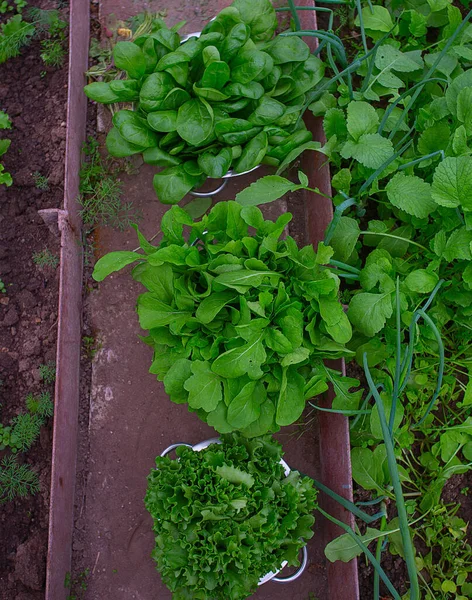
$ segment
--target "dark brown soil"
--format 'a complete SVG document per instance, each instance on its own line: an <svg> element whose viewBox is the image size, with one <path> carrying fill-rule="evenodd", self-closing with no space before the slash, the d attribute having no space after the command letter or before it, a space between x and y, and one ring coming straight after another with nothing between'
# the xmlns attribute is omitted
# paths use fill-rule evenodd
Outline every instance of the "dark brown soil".
<svg viewBox="0 0 472 600"><path fill-rule="evenodd" d="M55 256L59 256L59 239L50 232L36 211L61 206L63 195L63 173L66 127L67 57L61 70L46 68L40 58L40 43L36 40L17 57L1 65L0 108L8 113L13 123L12 129L1 133L12 141L10 148L1 160L14 179L11 187L0 186L0 277L6 287L6 294L0 294L0 400L1 405L0 422L6 425L13 416L25 411L25 396L30 392L34 394L48 389L53 394L53 385L44 386L37 367L55 359L58 283L59 269L48 267L41 270L33 261L33 255L47 249ZM45 569L46 561L52 427L51 421L41 432L40 438L27 453L20 455L19 461L29 463L38 472L41 489L37 495L0 505L0 600L36 600L44 597ZM35 171L48 178L48 190L38 190L33 177ZM42 1L30 3L45 9L55 8L55 3ZM62 18L67 19L67 9L61 9Z"/></svg>

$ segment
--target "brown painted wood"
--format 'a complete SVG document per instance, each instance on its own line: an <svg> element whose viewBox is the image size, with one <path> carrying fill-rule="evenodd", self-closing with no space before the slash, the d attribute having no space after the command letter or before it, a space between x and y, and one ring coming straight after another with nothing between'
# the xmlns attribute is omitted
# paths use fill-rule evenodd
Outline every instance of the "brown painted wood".
<svg viewBox="0 0 472 600"><path fill-rule="evenodd" d="M85 137L86 113L87 103L83 93L84 73L88 64L89 12L88 3L83 0L70 0L70 13L68 96L64 194L64 211L58 211L58 222L61 235L60 275L55 394L55 412L54 417L51 485L47 565L46 600L64 600L68 593L64 586L65 574L71 570L71 557L77 449L81 334L82 266L81 227L78 202L81 150Z"/></svg>

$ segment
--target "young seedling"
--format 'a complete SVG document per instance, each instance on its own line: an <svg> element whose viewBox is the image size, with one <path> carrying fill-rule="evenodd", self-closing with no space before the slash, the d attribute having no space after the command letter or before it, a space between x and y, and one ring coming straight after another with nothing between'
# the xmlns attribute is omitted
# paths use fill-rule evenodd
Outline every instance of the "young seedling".
<svg viewBox="0 0 472 600"><path fill-rule="evenodd" d="M51 361L46 364L39 365L39 373L43 381L47 384L51 384L55 381L56 377L56 363L53 361Z"/></svg>
<svg viewBox="0 0 472 600"><path fill-rule="evenodd" d="M36 188L42 191L46 191L49 190L49 178L46 176L42 175L39 171L35 171L32 175Z"/></svg>
<svg viewBox="0 0 472 600"><path fill-rule="evenodd" d="M59 257L51 252L48 247L40 252L34 253L32 258L37 267L42 270L48 269L56 269L59 263Z"/></svg>
<svg viewBox="0 0 472 600"><path fill-rule="evenodd" d="M3 458L0 464L0 503L11 501L18 497L23 497L36 494L40 489L38 476L27 464L19 464L18 459L14 456L10 455Z"/></svg>

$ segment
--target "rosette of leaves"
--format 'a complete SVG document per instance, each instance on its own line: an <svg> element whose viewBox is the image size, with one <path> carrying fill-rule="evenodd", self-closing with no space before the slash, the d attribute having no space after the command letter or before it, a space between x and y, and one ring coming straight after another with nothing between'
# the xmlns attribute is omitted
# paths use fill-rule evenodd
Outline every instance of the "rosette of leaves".
<svg viewBox="0 0 472 600"><path fill-rule="evenodd" d="M172 402L184 403L222 434L240 429L247 436L257 436L295 422L303 412L306 400L327 389L328 371L320 367L322 359L349 355L344 345L351 339L351 326L338 299L339 278L332 270L324 267L332 253L331 249L321 244L317 255L310 245L300 249L291 237L280 239L291 217L289 213L280 216L276 222L264 221L261 211L255 206L242 207L235 202L218 203L200 222L193 222L187 212L175 206L164 215L161 226L164 237L158 247L151 246L139 233L144 254L124 251L107 254L97 262L93 275L97 281L133 262L140 261L132 272L134 278L145 286L148 291L138 297L137 310L141 327L150 333L144 340L156 350L150 371L163 381ZM188 242L183 235L184 225L190 229Z"/></svg>
<svg viewBox="0 0 472 600"><path fill-rule="evenodd" d="M222 444L213 444L198 453L185 446L177 449L178 461L161 456L156 459L156 468L149 476L145 505L153 518L156 545L153 555L162 578L173 594L173 599L230 600L242 600L255 591L260 577L280 569L284 560L290 565L298 565L299 551L313 535L312 528L315 519L312 514L316 507L316 491L311 480L294 471L286 477L281 463L282 447L269 436L248 440L237 434L222 437Z"/></svg>
<svg viewBox="0 0 472 600"><path fill-rule="evenodd" d="M168 204L178 203L189 191L202 185L206 178L222 178L231 168L236 174L248 171L263 162L277 166L294 149L311 140L312 136L300 118L306 94L320 82L324 74L324 64L299 37L274 36L277 23L276 14L270 0L236 0L205 27L200 37L194 36L183 42L177 31L178 26L169 29L161 19L154 20L150 32L139 35L130 41L116 43L113 53L114 64L119 71L115 80L94 82L84 88L89 99L105 104L132 103L131 108L117 111L113 117L113 127L107 137L106 144L111 156L122 157L142 153L143 162L165 168L154 176L154 188L161 202Z"/></svg>

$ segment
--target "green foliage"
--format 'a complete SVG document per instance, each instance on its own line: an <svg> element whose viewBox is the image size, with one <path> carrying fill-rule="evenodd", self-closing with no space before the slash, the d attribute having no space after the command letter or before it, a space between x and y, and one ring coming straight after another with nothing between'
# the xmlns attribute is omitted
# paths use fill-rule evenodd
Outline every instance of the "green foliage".
<svg viewBox="0 0 472 600"><path fill-rule="evenodd" d="M18 13L22 13L23 9L27 6L27 2L24 0L14 0L11 5L8 0L2 0L0 3L0 14L4 14L10 12L16 11Z"/></svg>
<svg viewBox="0 0 472 600"><path fill-rule="evenodd" d="M37 171L35 171L32 175L36 187L40 190L45 191L49 190L49 180L47 176L41 175L41 173Z"/></svg>
<svg viewBox="0 0 472 600"><path fill-rule="evenodd" d="M12 185L12 178L10 174L4 170L4 166L0 162L0 185L3 184L8 187ZM0 111L0 129L11 129L12 124L10 119L4 111ZM0 140L0 158L7 151L10 145L11 140L5 138Z"/></svg>
<svg viewBox="0 0 472 600"><path fill-rule="evenodd" d="M317 56L311 55L308 45L298 37L274 36L277 25L275 10L269 0L255 0L250 7L246 2L235 0L231 6L225 9L206 25L200 38L193 37L183 43L175 28L168 29L162 19L155 19L130 41L117 43L113 50L114 65L117 70L115 79L96 81L85 87L85 92L92 101L108 104L135 102L135 110L122 109L113 114L113 128L108 135L106 145L112 157L123 157L141 153L145 162L166 168L154 176L154 187L160 201L166 204L177 204L191 190L200 186L208 178L221 178L230 170L239 173L251 170L262 162L279 166L294 149L313 138L301 119L306 94L322 81L325 65ZM88 74L103 77L103 65Z"/></svg>
<svg viewBox="0 0 472 600"><path fill-rule="evenodd" d="M24 21L21 14L16 14L0 25L0 65L9 59L18 56L23 46L28 45L35 33L35 26L31 23Z"/></svg>
<svg viewBox="0 0 472 600"><path fill-rule="evenodd" d="M58 66L62 64L65 53L64 48L66 23L60 19L58 10L43 10L32 6L28 11L28 20L24 19L21 13L26 3L22 0L14 0L19 12L0 25L0 64L20 54L22 47L27 46L36 35L48 35L47 39L41 42L43 52L41 56L44 62L50 66Z"/></svg>
<svg viewBox="0 0 472 600"><path fill-rule="evenodd" d="M37 416L42 422L42 424L49 418L53 416L54 409L54 405L53 401L49 392L43 392L38 396L34 396L33 394L29 394L26 398L26 404L29 411L33 416ZM54 381L55 377L55 370L54 372L54 379L51 380Z"/></svg>
<svg viewBox="0 0 472 600"><path fill-rule="evenodd" d="M38 414L24 413L13 418L11 422L12 428L12 436L16 440L15 444L19 451L24 452L28 450L38 438L43 421L41 417Z"/></svg>
<svg viewBox="0 0 472 600"><path fill-rule="evenodd" d="M471 189L471 93L472 27L449 0L404 3L394 0L370 7L366 2L356 20L364 42L361 49L350 47L352 60L358 59L375 46L375 52L355 68L357 85L350 96L347 82L341 80L331 94L314 98L311 108L316 115L322 116L335 192L333 200L338 210L327 237L334 250L333 259L356 271L345 282L343 294L355 335L349 345L360 365L365 351L391 430L411 536L416 545L415 568L421 573L420 584L426 599L468 598L471 549L465 538L464 522L441 499L445 484L456 475L471 472L470 406L472 399L470 372L472 278ZM371 492L373 501L399 502L393 491L378 406L369 408L369 396L362 403L345 401L344 410L361 409L351 420L353 476L358 485ZM385 539L390 553L406 557L398 520L388 521L383 511L378 516L379 524L366 532L375 546L375 556L380 560ZM333 556L347 558L362 551L349 534L329 546ZM428 306L430 321L412 317L420 306ZM379 598L378 573L374 578L374 597ZM408 598L421 597L412 586ZM367 135L369 144L358 146ZM409 345L399 351L402 341Z"/></svg>
<svg viewBox="0 0 472 600"><path fill-rule="evenodd" d="M17 497L24 497L31 494L35 494L40 490L38 475L25 464L19 464L16 457L10 455L3 458L0 464L0 503L8 502L13 500Z"/></svg>
<svg viewBox="0 0 472 600"><path fill-rule="evenodd" d="M99 143L90 136L83 149L85 157L80 173L80 194L79 201L82 207L81 216L84 224L89 231L100 225L113 227L121 231L127 228L139 216L133 213L131 203L122 202L122 183L117 177L118 169L112 165L111 161L102 158L99 151Z"/></svg>
<svg viewBox="0 0 472 600"><path fill-rule="evenodd" d="M153 518L156 545L153 555L165 583L176 597L199 598L203 600L218 599L242 600L255 591L259 579L268 573L278 570L285 559L289 565L297 565L299 551L312 536L313 512L316 507L316 493L311 480L295 471L286 476L280 461L282 454L281 446L269 436L248 440L235 434L222 437L222 444L213 444L198 452L186 447L177 448L178 461L160 457L156 459L156 468L149 476L145 505ZM251 539L251 544L241 544L241 539ZM202 569L202 564L208 565L208 569ZM187 535L190 527L192 536Z"/></svg>
<svg viewBox="0 0 472 600"><path fill-rule="evenodd" d="M33 262L37 265L39 269L43 270L48 268L52 269L56 269L59 263L59 257L51 252L48 248L47 248L39 252L33 254Z"/></svg>
<svg viewBox="0 0 472 600"><path fill-rule="evenodd" d="M53 361L51 361L46 364L39 365L39 373L43 381L47 384L51 384L55 381L56 377L56 363Z"/></svg>
<svg viewBox="0 0 472 600"><path fill-rule="evenodd" d="M251 438L297 421L303 411L306 400L326 390L329 375L322 365L322 359L349 355L344 345L351 339L351 327L337 296L339 280L334 271L323 266L329 261L330 249L321 245L318 255L311 246L299 249L291 237L279 240L291 218L290 214L281 215L276 222L264 221L261 211L253 206L242 207L234 202L218 203L200 222L194 222L184 210L174 207L165 214L161 224L163 239L158 247L153 246L137 231L144 254L124 251L107 254L97 262L92 276L98 281L132 263L139 262L131 274L149 290L138 298L137 309L141 327L151 334L144 340L156 350L150 371L163 382L173 402L184 403L222 434L238 429ZM183 237L183 226L190 228L189 243Z"/></svg>
<svg viewBox="0 0 472 600"><path fill-rule="evenodd" d="M46 66L58 68L62 66L66 55L66 50L65 46L66 42L66 33L67 23L61 19L59 17L58 13L54 12L54 16L49 24L47 32L47 38L41 41L41 58Z"/></svg>
<svg viewBox="0 0 472 600"><path fill-rule="evenodd" d="M6 287L3 281L0 278L0 292L2 293L6 293Z"/></svg>

